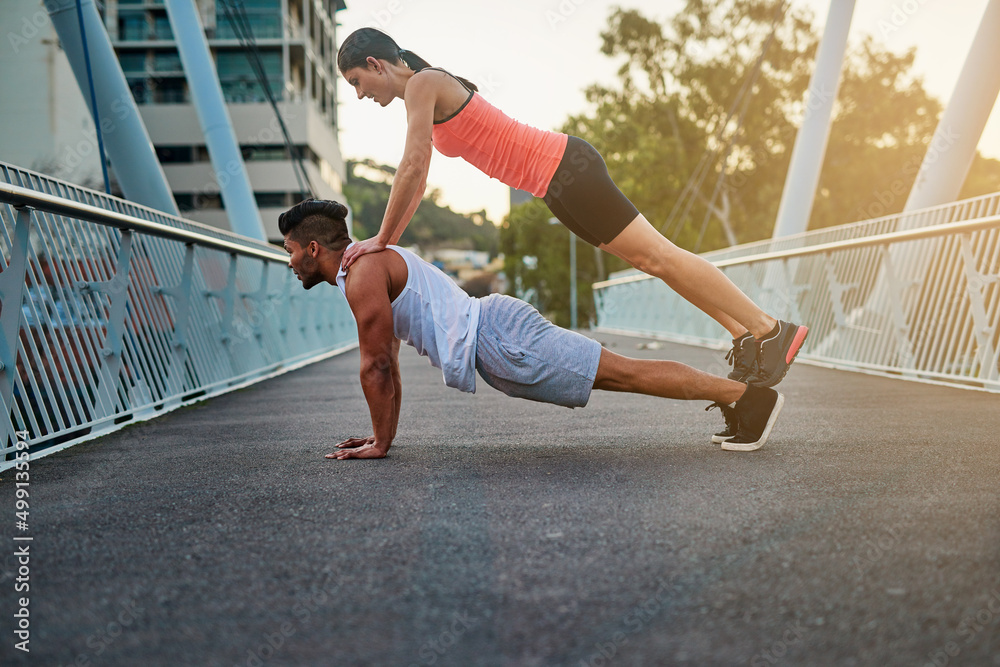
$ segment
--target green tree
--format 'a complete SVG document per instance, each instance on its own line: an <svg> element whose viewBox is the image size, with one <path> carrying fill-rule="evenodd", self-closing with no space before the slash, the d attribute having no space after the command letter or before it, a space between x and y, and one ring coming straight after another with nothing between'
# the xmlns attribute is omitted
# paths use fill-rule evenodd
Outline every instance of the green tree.
<svg viewBox="0 0 1000 667"><path fill-rule="evenodd" d="M602 53L622 60L619 88L593 86L587 90L588 100L595 105L592 113L572 117L563 129L589 141L602 152L618 185L654 225L681 246L700 251L727 244L727 235L717 219L723 212L739 242L764 237L772 225L795 131L789 115L807 87L817 42L809 15L781 3L746 0L689 0L684 10L662 25L632 10L614 10L603 35ZM692 194L687 188L691 175L702 172L703 180Z"/></svg>
<svg viewBox="0 0 1000 667"><path fill-rule="evenodd" d="M810 230L898 212L902 210L942 110L942 105L925 91L921 79L912 72L915 50L899 55L878 48L869 36L858 46L850 50L846 57L823 167L809 224Z"/></svg>
<svg viewBox="0 0 1000 667"><path fill-rule="evenodd" d="M977 151L962 189L959 195L959 200L993 193L1000 191L1000 160L984 157Z"/></svg>
<svg viewBox="0 0 1000 667"><path fill-rule="evenodd" d="M613 9L603 35L602 53L621 62L616 86L593 85L586 91L591 110L569 118L562 130L586 139L602 153L617 184L653 225L676 243L695 252L768 238L772 232L796 135L805 109L805 94L813 69L819 40L810 12L780 0L688 0L683 10L661 23L632 10ZM913 72L914 51L896 55L867 38L849 49L834 110L833 124L809 228L818 228L901 211L943 109ZM520 230L519 225L539 226L543 214L529 209L513 211L500 235L505 252L516 257L533 254L543 230ZM1000 189L1000 162L976 156L960 196L969 197ZM536 288L540 295L548 294L547 286L567 271L567 261L553 254L554 265L527 271L513 263L507 271L519 271L521 289ZM609 271L624 267L619 259L604 257Z"/></svg>
<svg viewBox="0 0 1000 667"><path fill-rule="evenodd" d="M571 288L569 265L570 241L577 243L577 279L578 325L584 329L594 316L594 311L591 284L603 277L599 273L599 262L594 248L570 233L562 224L551 224L552 214L539 198L513 208L500 230L500 250L504 255L504 271L510 285L509 292L528 300L557 325L567 327L571 324L570 314Z"/></svg>

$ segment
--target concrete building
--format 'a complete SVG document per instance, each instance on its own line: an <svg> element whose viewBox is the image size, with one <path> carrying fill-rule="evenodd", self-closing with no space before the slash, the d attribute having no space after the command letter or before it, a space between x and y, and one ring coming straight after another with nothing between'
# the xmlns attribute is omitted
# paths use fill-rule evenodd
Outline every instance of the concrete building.
<svg viewBox="0 0 1000 667"><path fill-rule="evenodd" d="M243 6L266 76L292 140L303 160L314 197L341 199L345 169L336 134L336 12L345 8L344 0L240 0L239 4L222 0L196 0L235 132L240 144L268 239L280 239L276 221L278 214L307 195L299 181L280 126L229 17L234 4ZM228 229L216 179L189 92L163 0L107 0L104 12L105 24L178 205L185 217Z"/></svg>
<svg viewBox="0 0 1000 667"><path fill-rule="evenodd" d="M337 42L335 13L346 7L343 0L196 0L233 126L238 139L268 238L278 240L276 215L305 196L278 121L226 12L235 5L243 6L268 81L294 145L301 156L314 197L343 200L342 185L346 172L337 137L336 64ZM16 93L0 97L0 115L18 132L4 132L0 142L0 159L93 187L103 189L94 124L45 9L38 0L5 0L0 9L5 38L0 66L4 80ZM99 4L107 30L182 215L223 229L230 227L178 53L163 0L108 0Z"/></svg>
<svg viewBox="0 0 1000 667"><path fill-rule="evenodd" d="M61 48L45 8L39 0L5 0L0 6L0 35L0 74L8 92L0 97L0 116L4 121L4 131L0 133L0 160L82 184L103 188L96 133L87 105Z"/></svg>

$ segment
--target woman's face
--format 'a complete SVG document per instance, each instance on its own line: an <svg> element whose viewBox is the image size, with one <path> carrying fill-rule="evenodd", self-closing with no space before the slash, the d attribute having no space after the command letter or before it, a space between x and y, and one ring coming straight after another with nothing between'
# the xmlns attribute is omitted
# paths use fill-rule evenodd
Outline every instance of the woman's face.
<svg viewBox="0 0 1000 667"><path fill-rule="evenodd" d="M384 107L394 99L382 64L373 58L369 58L366 67L355 67L341 73L347 81L355 90L359 99L369 98Z"/></svg>

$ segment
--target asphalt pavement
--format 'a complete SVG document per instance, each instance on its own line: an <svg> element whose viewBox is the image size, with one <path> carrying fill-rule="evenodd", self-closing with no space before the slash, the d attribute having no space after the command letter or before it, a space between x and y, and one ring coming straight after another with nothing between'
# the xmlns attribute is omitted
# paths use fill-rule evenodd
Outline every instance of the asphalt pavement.
<svg viewBox="0 0 1000 667"><path fill-rule="evenodd" d="M768 444L756 453L723 452L709 440L722 418L705 404L597 391L586 408L573 410L507 398L481 383L475 396L448 389L425 359L405 347L401 356L404 396L397 440L386 460L325 460L336 441L371 433L354 351L30 463L30 543L15 540L15 471L0 472L2 559L0 664L157 666L370 665L548 666L671 665L1000 665L1000 395L796 365L779 387L787 403ZM706 370L726 372L719 351L591 333L618 353L641 357L676 359ZM18 609L29 609L30 654L17 649ZM30 544L27 575L14 552Z"/></svg>

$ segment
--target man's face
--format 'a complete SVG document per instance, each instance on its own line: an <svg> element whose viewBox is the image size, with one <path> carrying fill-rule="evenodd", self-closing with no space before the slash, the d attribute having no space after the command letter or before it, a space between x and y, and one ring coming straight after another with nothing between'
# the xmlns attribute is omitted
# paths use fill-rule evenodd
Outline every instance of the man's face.
<svg viewBox="0 0 1000 667"><path fill-rule="evenodd" d="M317 284L323 281L319 268L319 263L313 254L318 251L318 244L314 241L304 246L286 236L284 240L284 249L290 254L289 266L302 283L305 289L310 289Z"/></svg>

